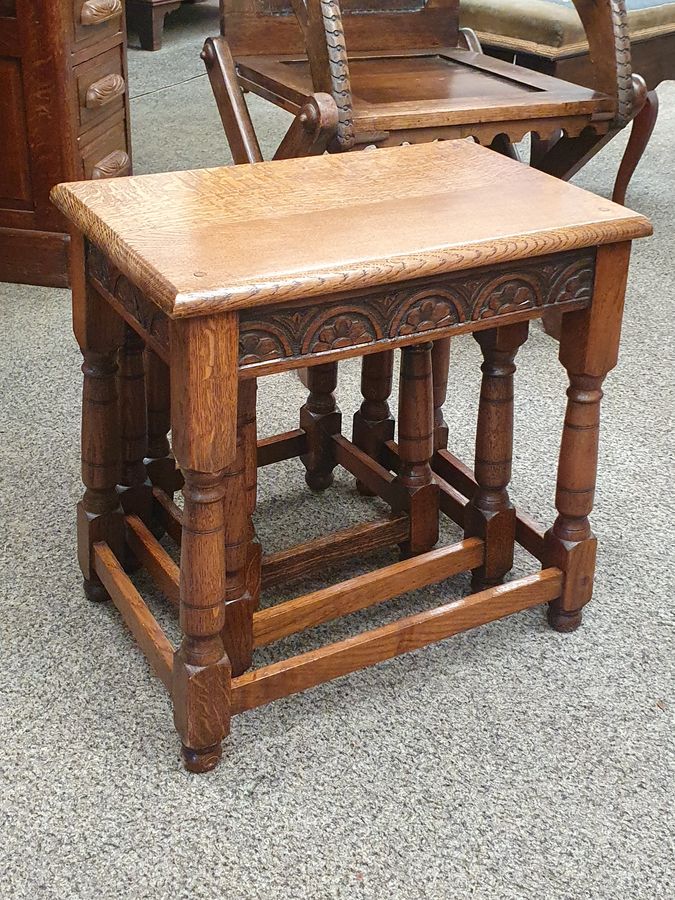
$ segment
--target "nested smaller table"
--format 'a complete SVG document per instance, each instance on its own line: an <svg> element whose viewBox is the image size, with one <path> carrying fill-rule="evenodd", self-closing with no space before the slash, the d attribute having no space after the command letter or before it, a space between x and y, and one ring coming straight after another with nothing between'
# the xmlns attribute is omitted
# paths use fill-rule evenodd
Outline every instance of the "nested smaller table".
<svg viewBox="0 0 675 900"><path fill-rule="evenodd" d="M203 772L217 764L232 715L529 607L548 603L550 624L562 632L577 627L592 592L596 545L589 522L596 476L601 385L617 356L631 240L652 231L646 218L468 142L446 142L343 155L58 186L52 199L75 225L73 287L75 333L84 355L82 470L86 489L78 510L79 560L90 599L112 599L172 697L186 767ZM527 337L528 321L554 305L564 314L560 356L570 381L558 470L555 524L546 532L514 508L508 496L512 454L514 358ZM253 527L257 467L299 455L311 489L327 489L337 464L352 472L363 492L377 494L390 505L391 515L277 553L263 554ZM290 659L252 670L255 647L471 569L474 594ZM449 451L442 407L447 387L442 377L449 336L473 332L484 354L473 472ZM258 442L256 437L255 387L258 376L308 366L309 395L296 430ZM327 562L398 543L401 561L265 609L259 588L323 568ZM357 354L368 358L363 403L355 415L352 441L344 436L334 395L337 360ZM128 575L141 564L179 611L183 639L175 652ZM388 403L393 352L402 351L397 440ZM538 562L530 576L502 583L512 565L515 540ZM436 548L441 513L464 527L464 541ZM178 567L158 539L165 531L181 545ZM184 508L172 501L182 484Z"/></svg>

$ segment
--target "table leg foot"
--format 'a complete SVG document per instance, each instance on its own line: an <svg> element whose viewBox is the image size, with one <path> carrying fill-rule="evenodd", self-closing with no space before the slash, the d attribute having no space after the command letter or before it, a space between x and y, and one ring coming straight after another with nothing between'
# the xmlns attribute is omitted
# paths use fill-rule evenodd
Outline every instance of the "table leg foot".
<svg viewBox="0 0 675 900"><path fill-rule="evenodd" d="M195 749L182 745L182 759L186 770L193 773L200 774L211 771L217 767L222 755L222 745L219 743L207 748Z"/></svg>
<svg viewBox="0 0 675 900"><path fill-rule="evenodd" d="M553 630L562 633L569 633L578 629L582 623L583 610L581 609L570 611L564 610L560 608L559 600L549 605L547 616L548 623Z"/></svg>

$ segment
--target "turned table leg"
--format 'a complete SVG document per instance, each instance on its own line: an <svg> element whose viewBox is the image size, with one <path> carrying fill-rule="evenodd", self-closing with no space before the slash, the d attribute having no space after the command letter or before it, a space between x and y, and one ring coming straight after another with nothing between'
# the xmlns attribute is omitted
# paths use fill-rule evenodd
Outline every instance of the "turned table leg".
<svg viewBox="0 0 675 900"><path fill-rule="evenodd" d="M592 598L597 542L588 520L593 507L598 457L601 387L606 374L616 365L630 249L630 244L617 244L598 249L593 300L591 308L563 315L560 351L560 359L568 374L570 384L559 458L556 497L557 519L545 537L545 565L561 568L565 574L562 595L549 606L548 621L555 630L563 632L573 631L581 625L583 608Z"/></svg>
<svg viewBox="0 0 675 900"><path fill-rule="evenodd" d="M449 369L451 338L447 338L434 341L432 354L434 425L434 450L447 449L448 443L448 427L443 414L443 406L446 400Z"/></svg>
<svg viewBox="0 0 675 900"><path fill-rule="evenodd" d="M425 343L403 348L399 386L398 425L398 443L400 466L396 481L404 490L405 504L393 512L407 510L410 517L410 533L408 541L401 545L402 556L406 557L419 554L431 549L438 542L439 526L439 495L430 464L434 449L432 364L431 359L432 343Z"/></svg>
<svg viewBox="0 0 675 900"><path fill-rule="evenodd" d="M145 463L147 473L153 486L159 487L172 499L178 484L179 476L171 450L168 435L171 426L170 409L170 379L169 366L150 348L146 346L145 355L148 441Z"/></svg>
<svg viewBox="0 0 675 900"><path fill-rule="evenodd" d="M513 566L516 522L516 512L510 501L507 488L511 477L513 433L513 402L515 359L518 349L527 339L529 323L525 322L473 334L483 353L482 378L476 435L475 464L476 491L465 509L465 537L480 537L485 543L485 561L483 566L473 571L472 588L477 590L500 583Z"/></svg>
<svg viewBox="0 0 675 900"><path fill-rule="evenodd" d="M394 355L393 351L384 351L362 357L361 392L364 399L353 419L353 443L375 460L379 460L381 445L394 438L395 424L388 402L392 390ZM374 495L364 484L357 480L357 490L364 496Z"/></svg>
<svg viewBox="0 0 675 900"><path fill-rule="evenodd" d="M324 490L333 483L333 471L336 465L331 437L341 431L341 414L334 397L334 391L337 385L337 363L328 363L310 367L307 372L307 384L309 395L300 412L300 427L307 432L309 451L300 458L306 469L305 479L308 486L315 491Z"/></svg>
<svg viewBox="0 0 675 900"><path fill-rule="evenodd" d="M143 356L144 342L134 329L125 323L123 344L119 353L118 387L121 430L121 469L117 488L121 505L126 515L135 514L147 525L151 525L153 500L151 483L146 472L145 457L148 440L147 413L145 385L145 372ZM127 547L123 563L128 571L138 565Z"/></svg>
<svg viewBox="0 0 675 900"><path fill-rule="evenodd" d="M122 321L107 303L91 288L87 288L87 301L80 305L80 314L75 316L75 333L84 358L82 368L83 376L81 448L82 475L85 491L77 509L78 559L84 578L85 595L92 601L108 600L108 594L92 568L93 544L105 541L119 560L124 552L124 516L116 488L120 471L120 421L117 391L118 349L122 341Z"/></svg>
<svg viewBox="0 0 675 900"><path fill-rule="evenodd" d="M183 745L183 759L189 771L202 772L214 768L221 754L221 741L229 733L231 682L230 661L224 647L222 633L227 619L226 536L226 498L230 491L227 474L236 464L237 350L237 324L233 316L220 316L172 323L171 410L174 452L185 478L180 570L180 624L184 635L174 658L173 683L174 721Z"/></svg>
<svg viewBox="0 0 675 900"><path fill-rule="evenodd" d="M262 548L257 538L253 521L257 500L257 419L256 412L257 382L255 378L239 382L237 421L238 439L242 442L244 461L244 477L247 519L247 541L246 586L251 599L252 609L257 609L260 600L261 578Z"/></svg>
<svg viewBox="0 0 675 900"><path fill-rule="evenodd" d="M234 678L242 674L251 666L253 649L253 613L259 599L260 573L253 568L260 565L261 557L258 544L251 546L254 534L251 515L255 501L255 480L251 486L251 477L257 477L257 460L252 464L252 437L255 433L255 381L240 382L237 412L237 453L233 464L226 469L224 502L225 522L225 545L226 589L225 621L221 636L230 661ZM251 595L250 587L259 594ZM251 472L255 467L256 475Z"/></svg>

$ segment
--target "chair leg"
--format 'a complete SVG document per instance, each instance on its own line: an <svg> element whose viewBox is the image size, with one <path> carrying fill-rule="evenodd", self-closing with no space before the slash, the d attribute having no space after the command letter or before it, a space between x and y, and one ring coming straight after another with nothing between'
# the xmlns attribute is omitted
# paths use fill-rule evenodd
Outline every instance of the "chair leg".
<svg viewBox="0 0 675 900"><path fill-rule="evenodd" d="M571 138L565 135L555 142L549 151L535 161L534 167L540 170L565 180L569 179L575 174L614 137L617 131L613 130L603 135L599 135L591 129L587 129L580 136Z"/></svg>
<svg viewBox="0 0 675 900"><path fill-rule="evenodd" d="M626 192L630 181L644 153L653 132L658 116L659 103L656 91L650 91L647 95L645 103L641 110L633 121L629 140L621 162L614 188L613 197L614 202L625 204Z"/></svg>
<svg viewBox="0 0 675 900"><path fill-rule="evenodd" d="M475 333L474 337L480 344L484 360L476 436L475 469L477 488L466 509L465 518L465 536L479 537L485 541L485 565L473 571L472 588L478 590L499 584L512 567L515 541L516 514L507 491L511 476L513 433L513 399L515 364L514 360L519 348L528 338L528 322Z"/></svg>
<svg viewBox="0 0 675 900"><path fill-rule="evenodd" d="M205 65L234 163L237 164L261 162L263 158L243 94L238 82L235 64L227 41L222 36L206 39L201 55Z"/></svg>

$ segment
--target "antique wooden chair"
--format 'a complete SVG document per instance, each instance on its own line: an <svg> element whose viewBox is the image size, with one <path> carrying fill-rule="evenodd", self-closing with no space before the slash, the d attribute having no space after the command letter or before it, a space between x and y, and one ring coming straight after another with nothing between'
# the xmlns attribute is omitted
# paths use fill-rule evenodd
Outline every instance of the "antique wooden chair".
<svg viewBox="0 0 675 900"><path fill-rule="evenodd" d="M322 152L327 142L330 150L341 151L373 144L377 146L470 136L484 144L514 142L530 131L545 139L564 131L565 137L537 166L564 178L577 169L605 140L632 119L644 101L642 85L631 77L630 52L624 0L575 0L589 43L595 82L592 90L483 55L474 32L459 28L459 0L242 0L221 0L221 37L207 41L204 56L235 162L255 162L259 155L241 99L241 89L250 90L297 115L291 129L297 135L281 155ZM323 106L321 134L313 128L318 112L312 100L319 92L331 95L334 105ZM305 131L304 145L297 139Z"/></svg>
<svg viewBox="0 0 675 900"><path fill-rule="evenodd" d="M290 127L275 154L275 159L417 142L469 137L509 155L515 155L513 144L529 132L538 136L536 168L567 179L638 113L647 93L643 82L632 74L624 0L574 0L586 31L595 73L594 89L576 85L483 54L473 31L459 28L459 0L221 0L221 37L207 39L203 55L235 164L263 160L243 93L250 91L295 114ZM381 353L364 359L362 379L363 403L354 420L354 441L373 458L381 459L395 430L387 403L392 380L393 353ZM446 391L450 341L441 339L434 346L435 442L439 452L447 446L447 431L442 414ZM307 374L310 414L313 395L326 395L328 378L334 386L335 376L315 365ZM328 459L323 473L317 466L307 483L315 490L330 484L332 467Z"/></svg>

